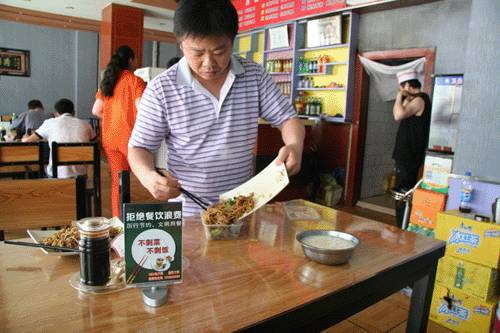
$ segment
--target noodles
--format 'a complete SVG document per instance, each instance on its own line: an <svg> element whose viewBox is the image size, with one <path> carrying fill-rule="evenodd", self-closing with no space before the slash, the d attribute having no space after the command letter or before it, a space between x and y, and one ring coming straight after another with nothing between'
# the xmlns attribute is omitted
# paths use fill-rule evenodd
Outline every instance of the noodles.
<svg viewBox="0 0 500 333"><path fill-rule="evenodd" d="M205 224L210 225L228 225L232 224L242 216L253 209L255 204L254 201L254 195L252 192L250 195L246 196L241 195L234 198L226 201L222 201L216 204L209 207L203 214L203 220Z"/></svg>
<svg viewBox="0 0 500 333"><path fill-rule="evenodd" d="M78 248L79 234L77 226L69 227L67 226L60 230L49 237L44 239L42 242L43 244L53 246L73 248Z"/></svg>
<svg viewBox="0 0 500 333"><path fill-rule="evenodd" d="M42 240L42 243L45 245L63 247L72 248L77 249L80 238L79 232L77 226L67 226L62 229L56 232L50 236ZM122 232L122 228L118 226L114 226L110 228L109 233L110 239L116 236Z"/></svg>

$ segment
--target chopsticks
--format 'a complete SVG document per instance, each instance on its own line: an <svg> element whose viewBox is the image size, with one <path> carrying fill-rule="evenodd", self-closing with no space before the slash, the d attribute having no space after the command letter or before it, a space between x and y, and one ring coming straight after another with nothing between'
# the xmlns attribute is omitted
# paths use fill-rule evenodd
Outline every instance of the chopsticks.
<svg viewBox="0 0 500 333"><path fill-rule="evenodd" d="M188 191L182 188L180 188L181 193L182 193L188 197L194 202L201 208L204 210L208 210L207 209L210 204L204 201L204 200Z"/></svg>
<svg viewBox="0 0 500 333"><path fill-rule="evenodd" d="M78 249L69 248L65 247L52 246L38 243L34 243L18 241L13 241L5 240L4 243L7 244L22 246L35 247L49 249L58 250L62 252L83 252Z"/></svg>
<svg viewBox="0 0 500 333"><path fill-rule="evenodd" d="M205 201L205 200L190 192L182 188L180 188L180 192L182 193L188 197L196 204L201 208L204 210L208 210L207 209L210 205L211 204ZM161 172L162 170L163 169L155 168L156 172L160 175L164 177L166 176Z"/></svg>
<svg viewBox="0 0 500 333"><path fill-rule="evenodd" d="M131 284L135 279L142 269L144 265L148 258L147 255L144 255L142 259L140 261L136 266L133 272L129 277L126 282L126 284Z"/></svg>

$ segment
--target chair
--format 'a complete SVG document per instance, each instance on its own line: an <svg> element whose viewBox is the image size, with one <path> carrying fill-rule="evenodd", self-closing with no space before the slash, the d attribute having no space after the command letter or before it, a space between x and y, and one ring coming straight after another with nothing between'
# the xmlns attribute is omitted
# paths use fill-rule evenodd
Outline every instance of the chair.
<svg viewBox="0 0 500 333"><path fill-rule="evenodd" d="M52 142L51 150L52 170L52 174L55 179L58 175L57 166L78 165L93 165L93 188L86 191L92 196L94 209L93 216L101 216L101 188L100 165L100 147L98 142L78 143L62 143ZM90 205L87 206L90 210Z"/></svg>
<svg viewBox="0 0 500 333"><path fill-rule="evenodd" d="M14 180L4 180L0 182L0 240L4 239L3 230L37 228L50 227L67 225L72 221L87 217L86 196L86 176L79 176L75 178L59 179L46 178L38 179Z"/></svg>
<svg viewBox="0 0 500 333"><path fill-rule="evenodd" d="M96 136L96 138L100 138L100 124L99 119L91 117L92 118L81 118L84 120L88 121L90 124Z"/></svg>
<svg viewBox="0 0 500 333"><path fill-rule="evenodd" d="M43 155L42 142L31 143L11 142L2 142L0 145L0 176L13 177L20 174L24 174L24 176L28 173L37 173L39 178L44 177L44 160ZM33 171L33 166L36 166L37 170Z"/></svg>
<svg viewBox="0 0 500 333"><path fill-rule="evenodd" d="M150 203L154 202L158 203L158 201L151 195L147 189L142 186L142 185L133 173L124 170L119 173L119 192L120 214L123 221L123 203L140 202L145 203L150 202Z"/></svg>

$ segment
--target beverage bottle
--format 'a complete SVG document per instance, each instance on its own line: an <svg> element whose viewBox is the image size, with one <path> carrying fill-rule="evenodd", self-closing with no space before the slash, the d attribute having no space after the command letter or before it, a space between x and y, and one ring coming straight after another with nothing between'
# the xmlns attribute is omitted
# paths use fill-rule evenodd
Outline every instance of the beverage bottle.
<svg viewBox="0 0 500 333"><path fill-rule="evenodd" d="M298 72L301 74L305 72L304 68L305 66L305 61L303 57L300 57L299 60L299 67Z"/></svg>
<svg viewBox="0 0 500 333"><path fill-rule="evenodd" d="M471 172L467 171L464 176L461 187L460 202L459 211L465 213L470 213L471 211L471 201L472 203L473 190L471 176Z"/></svg>

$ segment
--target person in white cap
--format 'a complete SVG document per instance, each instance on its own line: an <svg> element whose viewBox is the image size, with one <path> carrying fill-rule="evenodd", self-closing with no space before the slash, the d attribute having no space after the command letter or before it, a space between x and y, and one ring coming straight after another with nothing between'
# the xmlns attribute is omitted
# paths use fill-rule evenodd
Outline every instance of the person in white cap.
<svg viewBox="0 0 500 333"><path fill-rule="evenodd" d="M396 175L395 186L395 190L401 192L406 191L414 187L418 179L419 169L424 161L428 140L430 122L431 102L429 96L425 93L421 91L421 84L418 79L416 70L408 70L397 73L397 76L400 87L393 109L394 120L400 122L392 157L395 161L395 169ZM396 201L396 218L398 226L402 227L405 206L404 202L400 201Z"/></svg>

